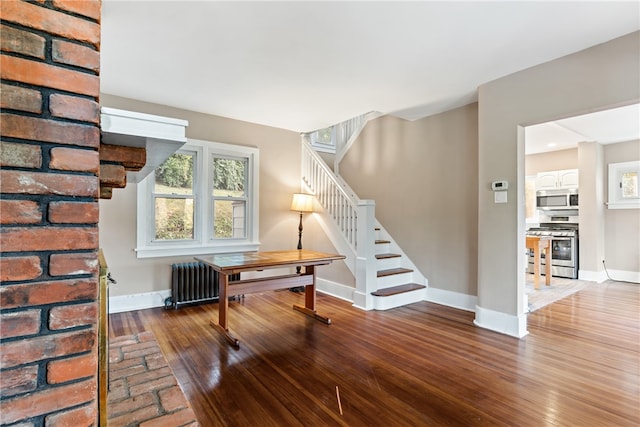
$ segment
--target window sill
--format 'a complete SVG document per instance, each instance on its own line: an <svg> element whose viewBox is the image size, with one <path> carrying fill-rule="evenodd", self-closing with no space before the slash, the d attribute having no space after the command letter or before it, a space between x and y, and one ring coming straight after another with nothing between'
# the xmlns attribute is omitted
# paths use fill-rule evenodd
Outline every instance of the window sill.
<svg viewBox="0 0 640 427"><path fill-rule="evenodd" d="M620 203L622 202L611 202L607 203L607 208L610 209L640 209L640 200L633 200L635 201Z"/></svg>
<svg viewBox="0 0 640 427"><path fill-rule="evenodd" d="M259 243L232 243L223 245L219 244L214 246L188 246L140 247L135 249L137 258L154 258L161 257L186 256L207 255L221 253L248 252L257 251L259 248Z"/></svg>

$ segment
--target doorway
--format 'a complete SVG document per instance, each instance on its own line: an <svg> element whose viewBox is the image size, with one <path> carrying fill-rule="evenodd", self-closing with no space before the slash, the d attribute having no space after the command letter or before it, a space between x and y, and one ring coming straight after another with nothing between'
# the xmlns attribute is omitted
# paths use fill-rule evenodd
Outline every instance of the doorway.
<svg viewBox="0 0 640 427"><path fill-rule="evenodd" d="M614 144L631 143L640 139L640 132L637 118L640 114L640 103L632 105L530 126L524 128L525 148L525 181L524 188L526 233L536 234L535 230L550 228L562 228L564 221L567 229L575 226L578 274L574 276L566 271L553 272L551 284L535 291L533 283L532 265L525 272L526 301L530 312L538 309L578 291L592 283L605 281L604 268L594 261L593 254L604 253L607 239L615 238L603 231L607 228L607 213L604 208L599 212L593 212L605 201L597 200L593 204L593 195L599 193L606 198L603 179L606 156L609 150L614 151ZM575 188L580 201L586 198L586 203L579 203L579 211L556 211L554 216L536 206L538 192L550 186L566 189ZM575 170L579 177L574 184L561 180L562 174ZM589 163L589 151L604 153L599 158L601 164ZM561 242L559 237L553 249L561 265L564 252L560 250ZM603 230L602 240L594 239L589 231L593 228ZM608 246L618 243L609 241ZM558 230L557 235L566 234Z"/></svg>

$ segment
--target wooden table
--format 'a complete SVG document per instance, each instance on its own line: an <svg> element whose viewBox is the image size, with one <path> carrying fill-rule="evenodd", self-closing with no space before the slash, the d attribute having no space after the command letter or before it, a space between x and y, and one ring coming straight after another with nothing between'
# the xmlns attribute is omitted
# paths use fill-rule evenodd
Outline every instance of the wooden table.
<svg viewBox="0 0 640 427"><path fill-rule="evenodd" d="M206 263L219 273L219 304L218 323L213 319L210 323L234 346L239 348L239 341L229 332L227 315L228 309L228 298L232 296L301 286L305 286L305 306L294 305L293 308L307 315L328 324L332 323L330 319L321 315L316 312L316 266L329 264L335 260L344 259L343 255L318 252L306 250L288 250L286 251L251 252L219 254L207 256L195 257L199 261ZM303 266L304 272L242 280L230 280L229 276L250 271L260 271L268 269Z"/></svg>
<svg viewBox="0 0 640 427"><path fill-rule="evenodd" d="M552 248L551 247L552 237L548 236L526 236L526 249L533 249L534 255L534 287L537 291L540 287L540 277L541 251L545 250L545 282L546 286L550 286L551 282L551 252Z"/></svg>

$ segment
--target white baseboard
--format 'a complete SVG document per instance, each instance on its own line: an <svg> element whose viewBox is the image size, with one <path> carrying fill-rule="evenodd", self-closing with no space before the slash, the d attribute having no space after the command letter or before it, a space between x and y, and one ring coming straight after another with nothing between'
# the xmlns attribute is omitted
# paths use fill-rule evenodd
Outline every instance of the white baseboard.
<svg viewBox="0 0 640 427"><path fill-rule="evenodd" d="M436 288L428 287L425 300L431 302L471 312L475 312L478 297L470 295Z"/></svg>
<svg viewBox="0 0 640 427"><path fill-rule="evenodd" d="M119 296L113 296L109 297L109 313L117 313L160 307L164 307L166 298L171 297L171 290L162 290L153 292ZM353 303L353 298L354 288L334 282L318 278L317 281L317 290L319 291Z"/></svg>
<svg viewBox="0 0 640 427"><path fill-rule="evenodd" d="M486 309L476 305L475 311L476 315L474 323L477 326L497 332L518 338L522 338L528 334L527 327L527 314L525 313L519 316L509 315L509 314Z"/></svg>
<svg viewBox="0 0 640 427"><path fill-rule="evenodd" d="M374 307L373 302L373 297L370 293L368 294L360 292L359 293L356 289L353 293L353 307L363 310L367 311L369 310L373 310Z"/></svg>
<svg viewBox="0 0 640 427"><path fill-rule="evenodd" d="M632 271L616 270L608 269L608 275L611 279L615 281L620 281L640 283L640 272Z"/></svg>
<svg viewBox="0 0 640 427"><path fill-rule="evenodd" d="M335 282L320 278L316 278L316 290L318 291L349 302L354 302L354 294L355 288Z"/></svg>
<svg viewBox="0 0 640 427"><path fill-rule="evenodd" d="M589 271L580 269L578 272L578 280L590 281L594 282L601 283L607 280L607 277L605 271Z"/></svg>
<svg viewBox="0 0 640 427"><path fill-rule="evenodd" d="M171 296L171 290L162 290L153 292L109 297L109 313L116 313L132 311L160 307L165 307L165 299Z"/></svg>

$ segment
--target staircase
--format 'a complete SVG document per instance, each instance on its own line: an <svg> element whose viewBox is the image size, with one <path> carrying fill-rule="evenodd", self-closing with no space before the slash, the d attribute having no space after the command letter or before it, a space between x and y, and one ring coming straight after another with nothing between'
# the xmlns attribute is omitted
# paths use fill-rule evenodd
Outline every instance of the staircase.
<svg viewBox="0 0 640 427"><path fill-rule="evenodd" d="M375 219L375 202L360 199L340 176L335 173L313 149L309 139L309 134L302 134L302 181L308 192L313 193L324 210L320 224L338 251L346 256L345 262L355 278L356 286L351 293L354 306L367 310L386 310L426 299L427 281L386 231ZM360 120L361 124L348 139L352 142L368 120Z"/></svg>
<svg viewBox="0 0 640 427"><path fill-rule="evenodd" d="M419 283L415 283L414 274L414 269L403 266L403 255L392 252L391 246L393 241L380 238L381 228L376 226L375 231L376 235L375 248L377 290L372 292L374 309L379 310L385 310L401 306L426 299L426 285Z"/></svg>

